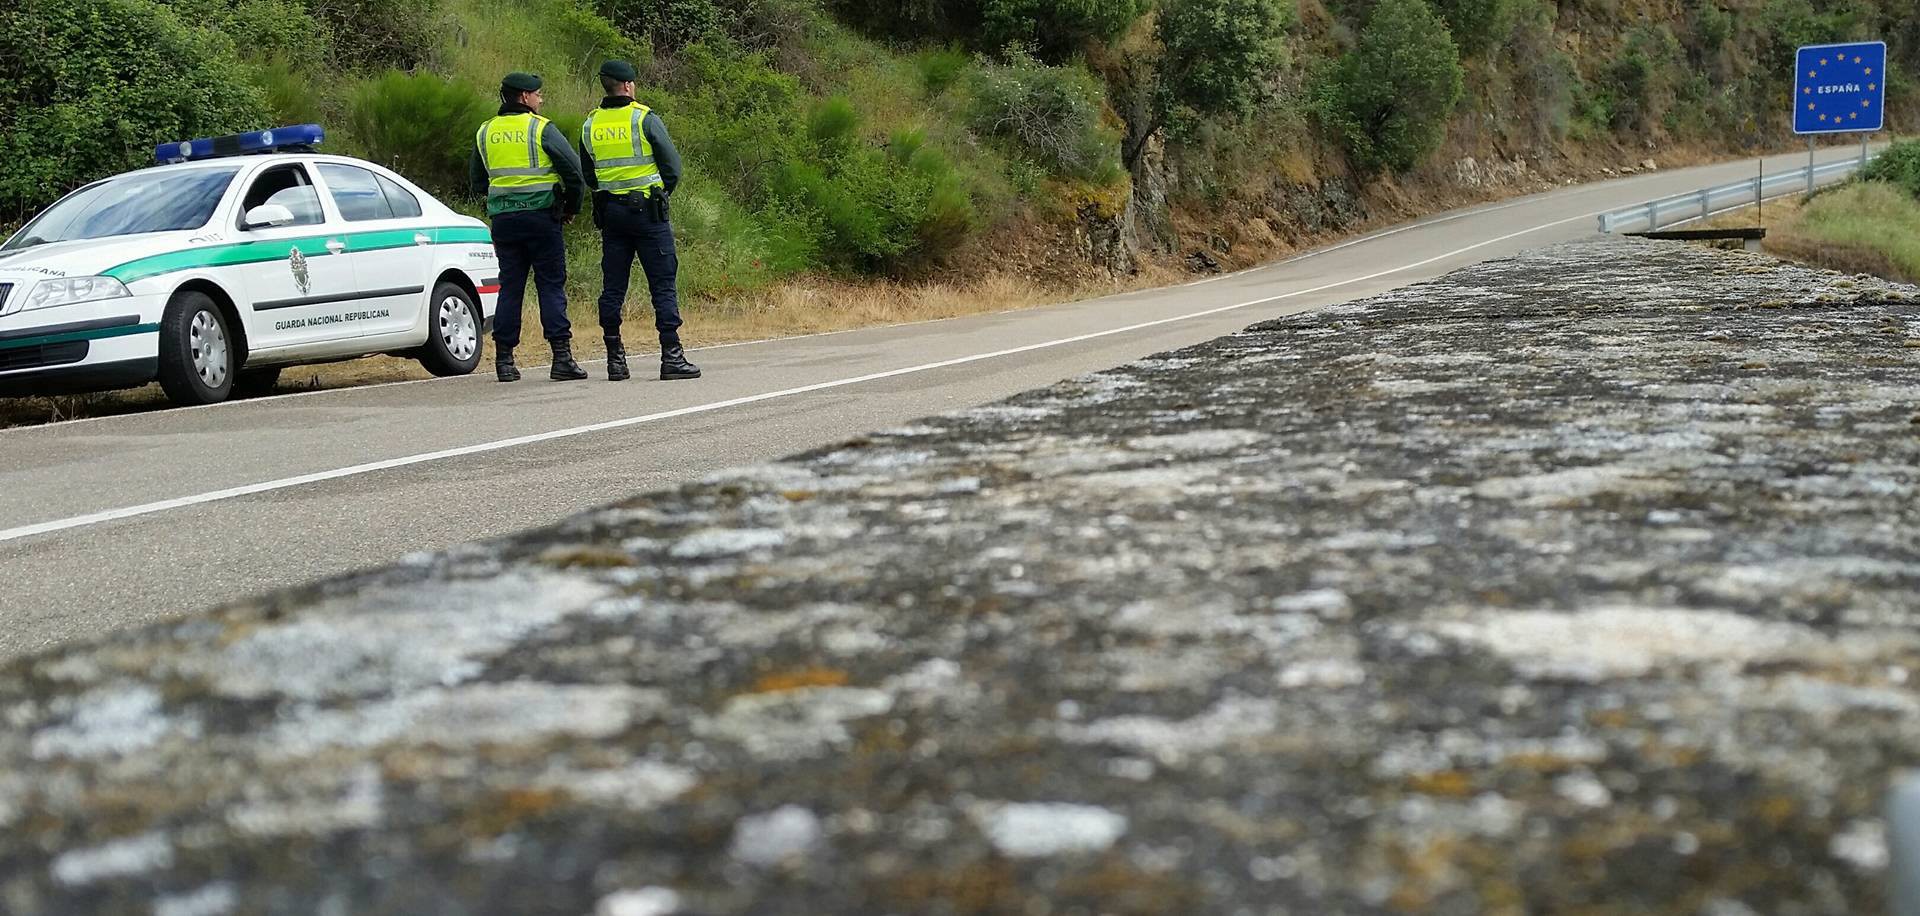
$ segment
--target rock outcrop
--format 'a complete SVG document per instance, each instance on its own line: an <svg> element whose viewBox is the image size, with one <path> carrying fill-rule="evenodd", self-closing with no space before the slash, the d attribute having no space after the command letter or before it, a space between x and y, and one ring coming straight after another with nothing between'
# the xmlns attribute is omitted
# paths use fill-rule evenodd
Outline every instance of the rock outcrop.
<svg viewBox="0 0 1920 916"><path fill-rule="evenodd" d="M7 667L0 682L0 908L10 913L1524 913L1867 913L1881 910L1887 855L1880 807L1891 775L1920 754L1920 502L1920 312L1904 287L1777 265L1752 256L1649 243L1597 241L1490 263L1376 299L1289 319L994 404L629 501L540 532L457 550Z"/></svg>

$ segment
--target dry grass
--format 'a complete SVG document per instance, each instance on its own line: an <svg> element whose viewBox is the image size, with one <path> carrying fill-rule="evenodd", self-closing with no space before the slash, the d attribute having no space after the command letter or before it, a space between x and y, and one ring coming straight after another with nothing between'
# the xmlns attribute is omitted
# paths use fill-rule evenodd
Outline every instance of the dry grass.
<svg viewBox="0 0 1920 916"><path fill-rule="evenodd" d="M1862 273L1902 282L1920 282L1920 203L1891 185L1869 182L1847 185L1807 197L1794 197L1767 203L1758 223L1768 230L1763 245L1765 252L1786 260L1845 273ZM1747 208L1717 217L1703 225L1716 228L1752 226L1757 222L1753 208Z"/></svg>

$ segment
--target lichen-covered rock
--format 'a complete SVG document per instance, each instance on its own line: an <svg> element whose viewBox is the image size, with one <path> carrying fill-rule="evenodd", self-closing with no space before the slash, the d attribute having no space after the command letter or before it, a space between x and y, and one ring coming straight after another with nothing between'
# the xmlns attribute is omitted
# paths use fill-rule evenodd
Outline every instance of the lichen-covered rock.
<svg viewBox="0 0 1920 916"><path fill-rule="evenodd" d="M0 674L0 910L10 913L1529 913L1867 913L1881 910L1888 853L1880 807L1892 775L1920 755L1920 508L1920 313L1908 288L1778 265L1746 255L1617 240L1540 251L774 464L732 471L536 531L14 664Z"/></svg>

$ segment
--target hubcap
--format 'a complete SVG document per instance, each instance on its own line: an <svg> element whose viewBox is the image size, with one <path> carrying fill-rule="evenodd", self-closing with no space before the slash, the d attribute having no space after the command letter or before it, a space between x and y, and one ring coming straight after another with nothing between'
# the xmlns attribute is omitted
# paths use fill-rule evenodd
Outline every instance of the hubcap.
<svg viewBox="0 0 1920 916"><path fill-rule="evenodd" d="M218 320L211 312L203 310L195 314L190 326L189 340L194 367L200 379L207 387L217 389L225 382L230 370L229 346L223 330Z"/></svg>
<svg viewBox="0 0 1920 916"><path fill-rule="evenodd" d="M450 296L441 301L438 311L438 325L440 336L448 351L455 358L462 361L472 358L478 349L479 343L478 329L469 306L460 297Z"/></svg>

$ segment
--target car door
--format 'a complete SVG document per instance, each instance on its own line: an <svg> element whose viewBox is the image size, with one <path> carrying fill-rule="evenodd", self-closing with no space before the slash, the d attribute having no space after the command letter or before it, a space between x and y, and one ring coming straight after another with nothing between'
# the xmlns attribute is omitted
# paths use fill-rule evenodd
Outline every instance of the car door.
<svg viewBox="0 0 1920 916"><path fill-rule="evenodd" d="M308 166L297 161L272 165L252 177L236 217L236 239L250 248L242 263L229 268L245 298L244 313L250 349L255 352L321 343L352 334L337 317L357 295L357 280L351 263L344 255L347 242L339 224L327 214ZM247 214L268 203L287 208L294 220L284 225L252 225Z"/></svg>
<svg viewBox="0 0 1920 916"><path fill-rule="evenodd" d="M369 169L336 161L318 163L319 176L348 230L347 251L361 289L353 327L360 336L396 333L421 326L431 281L434 254L418 201L395 183Z"/></svg>

